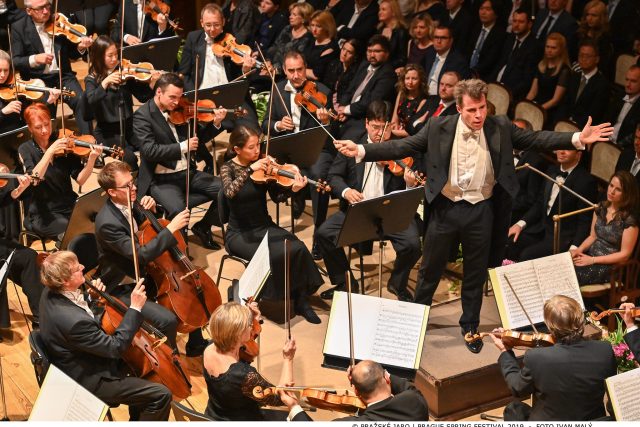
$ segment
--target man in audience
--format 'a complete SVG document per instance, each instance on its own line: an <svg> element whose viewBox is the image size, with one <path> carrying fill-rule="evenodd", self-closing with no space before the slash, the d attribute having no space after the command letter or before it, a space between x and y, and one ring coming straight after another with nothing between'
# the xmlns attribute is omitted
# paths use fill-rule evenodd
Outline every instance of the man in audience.
<svg viewBox="0 0 640 427"><path fill-rule="evenodd" d="M567 41L567 46L571 53L573 50L575 38L578 27L577 21L570 13L566 11L566 7L568 0L548 0L547 8L540 10L536 17L534 25L532 30L535 37L543 43L551 32L557 32L563 35Z"/></svg>
<svg viewBox="0 0 640 427"><path fill-rule="evenodd" d="M454 71L448 71L443 74L440 80L438 95L428 95L426 102L426 113L415 122L408 124L407 129L408 133L412 135L416 134L424 125L429 118L457 114L457 111L454 94L454 89L460 78L459 74Z"/></svg>
<svg viewBox="0 0 640 427"><path fill-rule="evenodd" d="M628 171L635 176L638 183L640 186L640 122L638 122L636 126L633 145L626 147L619 156L616 166L616 171L620 170L624 170Z"/></svg>
<svg viewBox="0 0 640 427"><path fill-rule="evenodd" d="M611 39L614 49L614 58L623 53L628 53L632 48L634 35L638 30L638 22L640 22L640 3L635 0L608 0L607 5L607 11L609 22L609 28L611 35Z"/></svg>
<svg viewBox="0 0 640 427"><path fill-rule="evenodd" d="M625 96L621 99L615 100L611 108L610 122L614 124L614 132L610 139L620 146L625 147L631 144L631 140L626 138L633 135L636 125L640 120L640 102L637 102L640 97L640 66L634 65L628 69L625 78Z"/></svg>
<svg viewBox="0 0 640 427"><path fill-rule="evenodd" d="M547 181L536 202L509 230L508 235L513 238L513 244L510 245L508 258L515 261L523 261L543 257L553 254L554 238L553 215L571 212L586 207L586 203L569 192L560 189L558 185ZM548 175L562 183L593 203L596 199L596 181L580 163L582 152L573 150L557 150L556 155L559 166L553 166L548 170ZM571 246L578 247L589 234L592 215L590 211L561 220L559 252L567 251Z"/></svg>
<svg viewBox="0 0 640 427"><path fill-rule="evenodd" d="M448 71L455 71L464 79L469 78L471 74L468 65L468 61L459 53L451 48L454 41L450 29L444 26L440 26L435 29L433 39L433 45L428 48L424 60L424 68L428 78L427 83L430 94L438 93L439 83L443 74Z"/></svg>
<svg viewBox="0 0 640 427"><path fill-rule="evenodd" d="M488 80L489 76L500 56L506 33L504 28L501 24L497 22L498 16L498 9L496 6L500 0L484 0L479 10L479 17L480 23L474 27L471 33L465 50L465 54L468 61L470 69L483 80Z"/></svg>
<svg viewBox="0 0 640 427"><path fill-rule="evenodd" d="M329 10L335 17L337 32L337 38L341 43L349 39L354 38L365 44L376 32L376 26L378 22L378 14L379 6L377 1L371 0L345 0L339 2Z"/></svg>
<svg viewBox="0 0 640 427"><path fill-rule="evenodd" d="M468 32L473 24L473 20L468 11L467 8L463 7L464 0L446 0L445 5L448 12L443 20L440 24L450 28L453 39L452 49L459 49L466 45Z"/></svg>

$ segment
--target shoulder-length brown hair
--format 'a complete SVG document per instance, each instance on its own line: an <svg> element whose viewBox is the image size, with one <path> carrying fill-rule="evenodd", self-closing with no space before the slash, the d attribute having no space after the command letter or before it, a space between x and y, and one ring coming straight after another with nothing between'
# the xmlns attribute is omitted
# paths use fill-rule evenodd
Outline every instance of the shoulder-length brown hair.
<svg viewBox="0 0 640 427"><path fill-rule="evenodd" d="M400 95L400 101L405 100L407 96L407 92L406 88L404 84L404 79L406 75L409 71L416 71L420 80L419 92L427 97L428 93L428 86L426 73L422 67L422 66L415 64L409 64L402 68L398 76L398 80L396 84L396 89Z"/></svg>

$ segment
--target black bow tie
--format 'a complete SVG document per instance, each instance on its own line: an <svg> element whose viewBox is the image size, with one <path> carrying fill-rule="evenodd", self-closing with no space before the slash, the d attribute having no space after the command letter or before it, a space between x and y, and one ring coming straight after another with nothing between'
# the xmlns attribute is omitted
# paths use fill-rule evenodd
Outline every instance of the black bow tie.
<svg viewBox="0 0 640 427"><path fill-rule="evenodd" d="M556 177L563 177L565 180L568 176L569 174L569 172L563 171L565 172L561 171L557 173Z"/></svg>

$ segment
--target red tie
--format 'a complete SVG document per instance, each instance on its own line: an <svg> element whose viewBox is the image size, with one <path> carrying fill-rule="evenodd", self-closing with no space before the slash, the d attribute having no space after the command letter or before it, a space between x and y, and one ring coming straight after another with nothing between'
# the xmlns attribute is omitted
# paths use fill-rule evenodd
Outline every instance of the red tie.
<svg viewBox="0 0 640 427"><path fill-rule="evenodd" d="M438 107L434 112L433 117L438 117L440 115L444 108L444 105L441 101Z"/></svg>

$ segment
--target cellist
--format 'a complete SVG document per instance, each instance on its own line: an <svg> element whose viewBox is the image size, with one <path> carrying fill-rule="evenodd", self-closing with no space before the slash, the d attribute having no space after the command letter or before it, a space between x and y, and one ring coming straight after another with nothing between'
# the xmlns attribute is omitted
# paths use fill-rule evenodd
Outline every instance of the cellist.
<svg viewBox="0 0 640 427"><path fill-rule="evenodd" d="M109 286L106 291L127 303L134 284L135 270L132 251L127 203L127 197L131 197L132 203L137 197L137 189L127 163L114 161L105 165L98 175L98 181L102 189L108 194L109 198L96 217L95 228L99 254L100 276ZM185 227L189 221L189 211L185 209L176 215L162 232L161 232L148 244L141 246L136 242L139 265L143 271L145 266L177 243L172 233ZM175 315L165 308L150 301L143 307L143 315L167 336L169 345L176 349L176 332L178 323ZM186 356L200 356L207 344L202 337L201 333L199 329L191 333L186 348ZM147 210L155 211L155 200L149 195L140 197L140 205ZM151 296L155 296L156 291L154 282L148 277L146 284ZM134 211L134 228L142 224L143 217Z"/></svg>
<svg viewBox="0 0 640 427"><path fill-rule="evenodd" d="M167 421L169 416L172 394L165 386L132 376L127 376L120 371L118 362L129 347L143 320L141 310L146 300L145 286L139 282L131 294L131 304L114 335L107 335L100 327L83 296L80 288L85 282L83 271L84 266L79 263L75 254L67 251L60 251L47 256L42 265L41 277L45 288L40 304L41 314L41 336L46 346L50 362L108 405L128 404L131 420L150 421ZM104 288L99 279L93 283L100 288Z"/></svg>

